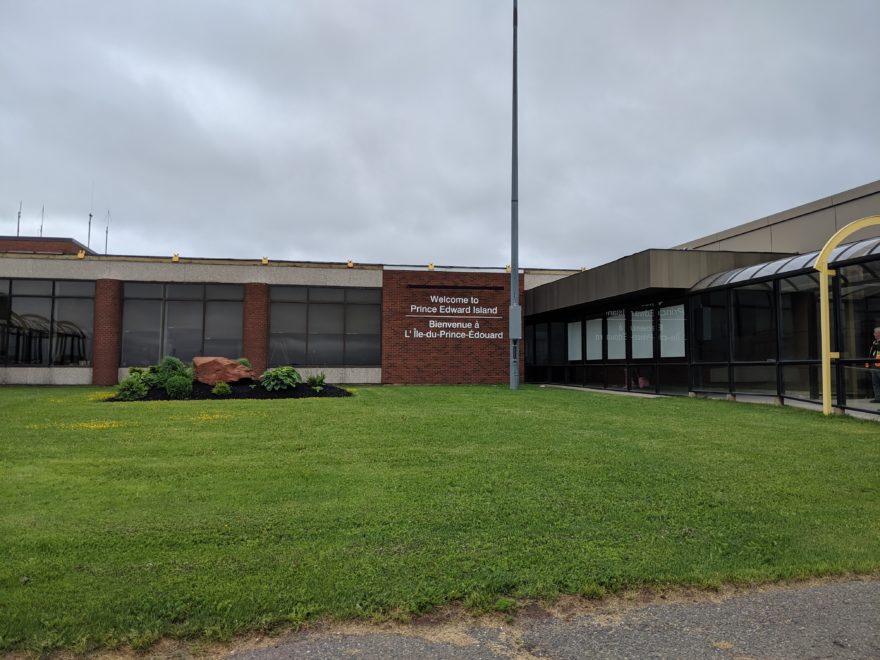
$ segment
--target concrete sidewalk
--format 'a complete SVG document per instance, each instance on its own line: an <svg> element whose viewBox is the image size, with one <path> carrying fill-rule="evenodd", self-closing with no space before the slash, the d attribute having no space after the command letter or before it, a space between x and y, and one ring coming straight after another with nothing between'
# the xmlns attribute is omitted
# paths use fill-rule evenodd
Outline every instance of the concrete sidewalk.
<svg viewBox="0 0 880 660"><path fill-rule="evenodd" d="M344 625L290 634L281 638L253 640L226 655L241 660L275 660L291 658L439 658L443 659L622 658L880 658L880 576L876 576L713 593L680 591L652 597L636 594L594 602L566 598L548 610L532 605L512 619L476 620L462 613L448 613L410 624Z"/></svg>

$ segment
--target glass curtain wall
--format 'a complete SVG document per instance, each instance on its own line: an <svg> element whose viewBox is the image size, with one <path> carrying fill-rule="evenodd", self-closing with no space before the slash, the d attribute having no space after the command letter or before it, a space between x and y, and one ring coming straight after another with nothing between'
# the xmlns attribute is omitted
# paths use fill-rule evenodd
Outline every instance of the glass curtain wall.
<svg viewBox="0 0 880 660"><path fill-rule="evenodd" d="M838 362L840 372L837 384L843 395L838 397L838 403L854 408L880 413L880 361L869 358L874 336L874 329L880 327L880 261L838 268L839 322L839 337L841 358Z"/></svg>
<svg viewBox="0 0 880 660"><path fill-rule="evenodd" d="M598 314L588 313L563 321L532 322L526 324L526 380L533 382L557 382L589 387L664 393L687 393L688 387L684 301L665 303L655 303L609 310Z"/></svg>
<svg viewBox="0 0 880 660"><path fill-rule="evenodd" d="M779 315L781 350L780 362L781 366L782 393L789 398L821 402L821 364L819 301L819 280L817 274L805 274L779 280ZM836 316L831 314L832 327ZM837 350L833 344L831 350Z"/></svg>
<svg viewBox="0 0 880 660"><path fill-rule="evenodd" d="M89 366L91 362L94 315L94 282L87 281L10 279L0 281L0 364L31 366Z"/></svg>
<svg viewBox="0 0 880 660"><path fill-rule="evenodd" d="M381 359L381 288L363 288L272 286L270 293L269 365L324 366L379 366Z"/></svg>
<svg viewBox="0 0 880 660"><path fill-rule="evenodd" d="M820 296L818 274L809 268L816 258L813 253L710 276L694 288L685 301L672 301L595 311L534 323L527 322L527 380L538 382L564 382L593 387L684 394L690 391L716 395L731 394L781 397L821 403ZM870 240L837 249L857 257L834 264L837 275L831 279L831 350L841 356L833 361L832 390L836 406L880 413L880 361L869 358L875 328L880 328L880 259L875 254L880 244Z"/></svg>
<svg viewBox="0 0 880 660"><path fill-rule="evenodd" d="M243 309L244 285L220 284L174 284L126 282L124 286L122 344L122 366L145 366L158 363L164 356L173 356L187 362L200 355L207 355L234 358L240 357L242 350Z"/></svg>

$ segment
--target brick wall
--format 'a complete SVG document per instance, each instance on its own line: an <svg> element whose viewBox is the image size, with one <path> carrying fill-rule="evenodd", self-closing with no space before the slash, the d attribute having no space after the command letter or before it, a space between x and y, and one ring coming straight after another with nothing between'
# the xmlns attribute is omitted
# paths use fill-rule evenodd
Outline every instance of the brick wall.
<svg viewBox="0 0 880 660"><path fill-rule="evenodd" d="M96 281L95 291L93 345L92 363L93 367L92 382L96 385L115 385L118 381L118 370L120 365L121 351L123 294L123 284L120 280L100 279Z"/></svg>
<svg viewBox="0 0 880 660"><path fill-rule="evenodd" d="M245 292L243 308L243 355L251 362L254 373L260 376L267 367L268 359L268 334L270 307L269 296L269 285L261 283L247 283L245 287Z"/></svg>
<svg viewBox="0 0 880 660"><path fill-rule="evenodd" d="M509 380L509 358L508 316L510 275L502 273L467 273L432 271L399 271L387 270L383 272L382 335L382 383L467 384L507 384ZM467 299L466 302L443 302L440 298ZM524 280L520 277L520 289L522 293ZM456 322L462 327L449 327Z"/></svg>
<svg viewBox="0 0 880 660"><path fill-rule="evenodd" d="M72 239L60 238L16 237L2 236L0 240L0 252L12 252L58 254L77 254L80 249L84 249L90 254L96 254Z"/></svg>

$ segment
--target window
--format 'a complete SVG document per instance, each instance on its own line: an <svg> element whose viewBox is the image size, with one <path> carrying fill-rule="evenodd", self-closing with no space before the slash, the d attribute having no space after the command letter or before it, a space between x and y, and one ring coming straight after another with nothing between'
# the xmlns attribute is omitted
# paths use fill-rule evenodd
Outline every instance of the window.
<svg viewBox="0 0 880 660"><path fill-rule="evenodd" d="M124 285L122 355L122 366L145 366L158 363L167 354L187 362L200 355L208 355L232 358L240 357L242 352L242 337L244 289L242 285L226 284L152 283L128 282Z"/></svg>
<svg viewBox="0 0 880 660"><path fill-rule="evenodd" d="M602 321L601 317L594 319L590 319L586 321L586 356L587 360L601 360L603 356L602 351L603 338Z"/></svg>
<svg viewBox="0 0 880 660"><path fill-rule="evenodd" d="M840 278L841 314L840 329L843 351L843 358L861 358L866 357L873 340L873 328L880 325L880 265L876 262L844 267L837 270Z"/></svg>
<svg viewBox="0 0 880 660"><path fill-rule="evenodd" d="M666 358L686 357L685 342L685 308L683 304L678 305L661 306L659 310L660 348L660 358ZM677 381L681 383L681 378L677 376Z"/></svg>
<svg viewBox="0 0 880 660"><path fill-rule="evenodd" d="M606 311L607 335L606 334L607 345L607 358L610 360L621 359L626 359L626 322L624 310Z"/></svg>
<svg viewBox="0 0 880 660"><path fill-rule="evenodd" d="M549 361L549 348L548 327L548 323L539 323L535 325L535 364L540 365L546 365Z"/></svg>
<svg viewBox="0 0 880 660"><path fill-rule="evenodd" d="M782 348L782 359L789 360L820 359L819 287L818 275L809 274L780 280L780 298L781 302L780 313Z"/></svg>
<svg viewBox="0 0 880 660"><path fill-rule="evenodd" d="M66 280L13 280L0 280L0 363L27 365L65 365L88 366L91 359L94 311L94 282Z"/></svg>
<svg viewBox="0 0 880 660"><path fill-rule="evenodd" d="M633 359L649 359L654 357L653 336L653 306L640 309L636 309L631 312L631 350Z"/></svg>
<svg viewBox="0 0 880 660"><path fill-rule="evenodd" d="M554 322L550 324L550 362L556 364L566 361L566 327L564 323L560 322Z"/></svg>
<svg viewBox="0 0 880 660"><path fill-rule="evenodd" d="M734 361L776 361L777 341L772 283L766 282L732 289L732 304Z"/></svg>
<svg viewBox="0 0 880 660"><path fill-rule="evenodd" d="M727 313L727 294L724 290L693 296L690 302L693 321L693 335L692 358L694 362L713 362L728 361L729 343Z"/></svg>
<svg viewBox="0 0 880 660"><path fill-rule="evenodd" d="M273 286L270 290L269 366L287 365L372 366L381 362L381 290L376 288Z"/></svg>
<svg viewBox="0 0 880 660"><path fill-rule="evenodd" d="M570 361L580 361L582 358L582 323L579 321L567 323L567 338L568 342L567 359Z"/></svg>
<svg viewBox="0 0 880 660"><path fill-rule="evenodd" d="M146 366L157 363L161 359L162 313L163 302L159 300L124 300L123 307L122 366Z"/></svg>

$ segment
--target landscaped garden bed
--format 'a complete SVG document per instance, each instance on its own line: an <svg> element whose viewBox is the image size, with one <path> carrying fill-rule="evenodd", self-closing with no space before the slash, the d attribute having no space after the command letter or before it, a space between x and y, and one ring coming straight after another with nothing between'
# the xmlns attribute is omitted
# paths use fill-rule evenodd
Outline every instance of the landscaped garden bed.
<svg viewBox="0 0 880 660"><path fill-rule="evenodd" d="M232 360L224 358L194 358L193 365L188 366L176 357L166 356L159 364L141 368L131 368L127 377L118 385L115 396L106 400L113 402L130 401L241 399L273 399L352 396L348 391L326 383L324 373L311 375L304 379L293 366L284 366L267 369L258 379L254 378L250 363L245 359Z"/></svg>
<svg viewBox="0 0 880 660"><path fill-rule="evenodd" d="M214 386L194 381L191 394L185 399L196 400L241 399L276 399L322 397L344 397L351 396L350 392L342 388L326 384L318 391L306 383L299 383L285 389L269 391L262 387L259 381L248 379L229 384L230 388L229 393L220 395L213 393ZM163 388L151 388L141 400L149 401L164 400L173 400ZM115 397L108 401L119 401L123 400Z"/></svg>

